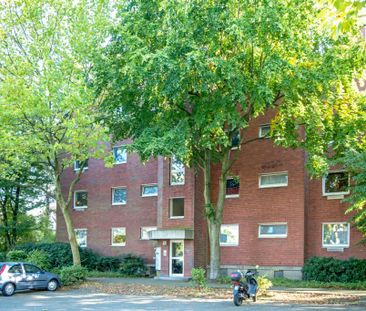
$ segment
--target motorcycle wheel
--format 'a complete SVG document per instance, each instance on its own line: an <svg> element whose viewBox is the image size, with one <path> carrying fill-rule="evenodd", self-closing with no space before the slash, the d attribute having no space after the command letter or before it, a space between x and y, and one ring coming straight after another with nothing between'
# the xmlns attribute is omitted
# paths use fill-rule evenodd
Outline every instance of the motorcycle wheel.
<svg viewBox="0 0 366 311"><path fill-rule="evenodd" d="M237 295L234 295L233 299L235 306L241 306L243 302L243 298L238 296L240 295L239 294L235 294Z"/></svg>

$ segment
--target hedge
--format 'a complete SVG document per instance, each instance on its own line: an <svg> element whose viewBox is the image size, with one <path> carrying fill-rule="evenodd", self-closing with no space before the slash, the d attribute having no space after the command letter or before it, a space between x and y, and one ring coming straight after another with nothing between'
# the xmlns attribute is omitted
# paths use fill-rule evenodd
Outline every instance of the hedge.
<svg viewBox="0 0 366 311"><path fill-rule="evenodd" d="M332 257L313 257L306 260L303 270L304 280L313 280L323 282L342 282L346 283L351 282L359 282L366 281L366 260L361 259L349 258L348 260L344 260L336 259Z"/></svg>

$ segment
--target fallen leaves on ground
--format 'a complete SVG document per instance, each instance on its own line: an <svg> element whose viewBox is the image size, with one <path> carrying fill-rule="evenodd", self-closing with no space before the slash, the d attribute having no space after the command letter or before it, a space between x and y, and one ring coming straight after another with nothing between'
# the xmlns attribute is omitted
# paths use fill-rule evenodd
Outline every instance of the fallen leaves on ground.
<svg viewBox="0 0 366 311"><path fill-rule="evenodd" d="M88 281L79 286L79 288L87 289L109 294L133 295L142 296L161 296L173 298L199 298L222 299L232 299L232 292L231 288L201 288L174 286L155 285L115 283L111 284L103 282ZM330 293L304 292L296 291L292 292L284 291L271 291L265 296L258 297L257 303L280 303L303 304L354 304L359 302L359 298L357 295L336 293L328 292Z"/></svg>

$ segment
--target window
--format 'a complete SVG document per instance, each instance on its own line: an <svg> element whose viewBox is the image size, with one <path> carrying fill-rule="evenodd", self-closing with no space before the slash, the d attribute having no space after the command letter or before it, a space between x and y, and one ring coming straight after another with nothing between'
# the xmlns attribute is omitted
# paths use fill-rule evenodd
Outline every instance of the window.
<svg viewBox="0 0 366 311"><path fill-rule="evenodd" d="M185 168L183 163L174 156L171 158L170 177L170 184L173 185L183 185L185 182Z"/></svg>
<svg viewBox="0 0 366 311"><path fill-rule="evenodd" d="M287 236L288 228L287 223L278 223L274 224L260 224L259 227L259 233L258 237L261 238L286 238Z"/></svg>
<svg viewBox="0 0 366 311"><path fill-rule="evenodd" d="M343 171L338 171L336 172L330 172L325 176L324 176L322 180L323 190L323 195L341 195L348 194L349 192L349 175L347 172Z"/></svg>
<svg viewBox="0 0 366 311"><path fill-rule="evenodd" d="M115 163L115 164L119 164L126 163L127 161L127 151L125 146L116 146L118 147L113 147L113 155Z"/></svg>
<svg viewBox="0 0 366 311"><path fill-rule="evenodd" d="M237 149L241 146L239 146L240 142L240 131L236 131L234 135L231 142L231 148L233 149Z"/></svg>
<svg viewBox="0 0 366 311"><path fill-rule="evenodd" d="M270 124L264 124L266 125L261 125L259 128L259 137L262 138L269 138L270 130L271 130L270 128Z"/></svg>
<svg viewBox="0 0 366 311"><path fill-rule="evenodd" d="M220 234L220 245L223 246L235 246L239 245L239 226L238 224L226 225L222 224L224 225L221 225Z"/></svg>
<svg viewBox="0 0 366 311"><path fill-rule="evenodd" d="M80 247L87 247L87 229L75 229L75 233L77 242Z"/></svg>
<svg viewBox="0 0 366 311"><path fill-rule="evenodd" d="M184 218L184 198L174 198L170 200L170 218Z"/></svg>
<svg viewBox="0 0 366 311"><path fill-rule="evenodd" d="M275 173L261 174L259 178L259 188L260 188L283 187L288 186L288 173L286 172L277 172L279 173Z"/></svg>
<svg viewBox="0 0 366 311"><path fill-rule="evenodd" d="M122 205L126 204L127 198L127 189L125 188L112 188L112 205Z"/></svg>
<svg viewBox="0 0 366 311"><path fill-rule="evenodd" d="M240 181L238 177L229 177L226 181L226 198L239 197L240 183Z"/></svg>
<svg viewBox="0 0 366 311"><path fill-rule="evenodd" d="M152 184L150 185L142 185L141 194L143 197L147 197L156 196L158 195L158 186L156 184Z"/></svg>
<svg viewBox="0 0 366 311"><path fill-rule="evenodd" d="M40 273L42 270L38 267L34 265L28 264L24 264L24 268L25 272L30 274L33 273Z"/></svg>
<svg viewBox="0 0 366 311"><path fill-rule="evenodd" d="M125 246L126 244L126 229L122 227L123 228L112 228L112 246Z"/></svg>
<svg viewBox="0 0 366 311"><path fill-rule="evenodd" d="M350 232L348 223L323 223L322 226L322 243L323 247L349 247L350 238L349 234Z"/></svg>
<svg viewBox="0 0 366 311"><path fill-rule="evenodd" d="M80 170L81 162L82 161L77 160L75 161L74 162L74 170L76 171ZM88 169L88 159L86 159L85 162L83 169L84 170Z"/></svg>
<svg viewBox="0 0 366 311"><path fill-rule="evenodd" d="M8 270L8 273L17 273L22 274L23 272L22 268L20 264L17 264L13 266Z"/></svg>
<svg viewBox="0 0 366 311"><path fill-rule="evenodd" d="M140 234L140 239L143 240L147 240L149 239L148 232L152 231L157 230L157 227L141 227Z"/></svg>
<svg viewBox="0 0 366 311"><path fill-rule="evenodd" d="M87 191L80 190L74 192L74 208L77 209L82 209L87 208L88 202L88 195Z"/></svg>

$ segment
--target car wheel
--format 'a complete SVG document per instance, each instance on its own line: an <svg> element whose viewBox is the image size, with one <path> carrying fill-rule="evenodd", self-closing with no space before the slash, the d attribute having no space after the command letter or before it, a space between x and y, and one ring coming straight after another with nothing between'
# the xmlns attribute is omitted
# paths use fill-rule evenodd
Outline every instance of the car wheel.
<svg viewBox="0 0 366 311"><path fill-rule="evenodd" d="M47 290L50 291L56 291L58 287L58 281L54 279L50 280L47 284Z"/></svg>
<svg viewBox="0 0 366 311"><path fill-rule="evenodd" d="M2 294L5 296L12 296L14 294L15 290L15 285L12 283L8 283L3 287L2 292Z"/></svg>

